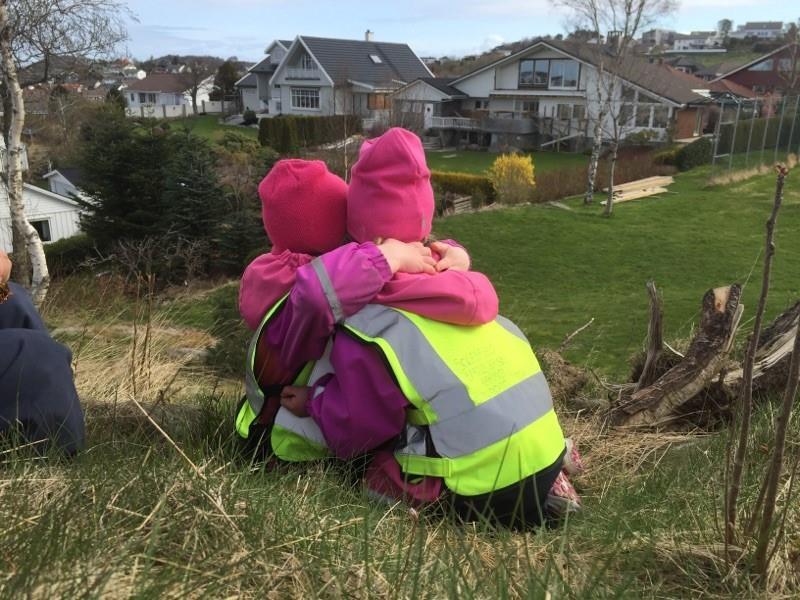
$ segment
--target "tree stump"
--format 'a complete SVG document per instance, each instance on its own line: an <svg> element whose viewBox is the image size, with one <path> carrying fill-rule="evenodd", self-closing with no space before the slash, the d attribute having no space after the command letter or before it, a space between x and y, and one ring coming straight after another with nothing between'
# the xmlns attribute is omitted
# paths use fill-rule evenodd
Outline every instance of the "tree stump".
<svg viewBox="0 0 800 600"><path fill-rule="evenodd" d="M743 308L740 302L741 286L735 285L710 290L704 294L700 327L683 359L653 383L640 389L623 391L610 416L615 424L631 427L654 427L670 423L684 416L682 409L686 403L707 387L719 374L726 362L739 324Z"/></svg>

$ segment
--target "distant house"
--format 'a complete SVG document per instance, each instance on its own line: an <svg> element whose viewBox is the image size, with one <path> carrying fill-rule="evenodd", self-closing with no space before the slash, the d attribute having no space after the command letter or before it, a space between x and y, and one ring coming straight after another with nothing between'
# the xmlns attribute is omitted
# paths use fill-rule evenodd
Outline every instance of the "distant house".
<svg viewBox="0 0 800 600"><path fill-rule="evenodd" d="M421 59L405 44L373 41L372 32L367 31L364 41L298 36L290 43L284 40L276 40L267 49L268 55L249 70L248 74L255 74L258 100L261 111L270 114L315 115L354 114L366 117L373 117L389 111L389 95L419 77L432 77L432 73ZM252 78L245 76L240 81L239 88L243 99L248 96L251 106L254 101L252 89Z"/></svg>
<svg viewBox="0 0 800 600"><path fill-rule="evenodd" d="M738 26L736 31L729 33L729 37L741 39L752 38L756 38L764 40L772 40L780 38L784 35L784 23L779 21L777 22L748 22L743 25Z"/></svg>
<svg viewBox="0 0 800 600"><path fill-rule="evenodd" d="M694 31L689 34L675 34L673 44L673 50L678 51L687 51L708 49L712 48L719 47L721 40L718 39L718 35L716 31Z"/></svg>
<svg viewBox="0 0 800 600"><path fill-rule="evenodd" d="M80 188L82 180L82 175L80 169L64 167L50 171L41 177L47 181L50 191L59 195L66 197L78 197L81 195Z"/></svg>
<svg viewBox="0 0 800 600"><path fill-rule="evenodd" d="M659 29L652 29L643 33L641 39L642 43L648 46L671 46L675 40L676 32L671 30Z"/></svg>
<svg viewBox="0 0 800 600"><path fill-rule="evenodd" d="M800 47L796 44L787 44L754 60L723 72L713 79L712 83L724 80L732 82L744 88L751 90L758 95L766 94L783 93L791 79L798 77L800 68Z"/></svg>
<svg viewBox="0 0 800 600"><path fill-rule="evenodd" d="M422 78L394 93L393 100L402 117L407 110L413 113L419 103L426 116L426 127L439 133L447 144L473 144L495 150L510 148L529 149L548 147L562 143L579 147L594 135L588 121L599 112L598 81L601 64L606 72L601 76L610 77L611 63L606 46L555 40L539 40L517 52L456 79L440 81ZM620 79L621 95L613 100L618 110L625 115L624 126L628 135L647 130L659 139L666 139L668 130L672 130L675 138L688 138L701 134L707 120L708 86L704 81L660 63L651 64L643 58L628 56L616 76ZM606 123L604 129L609 132L610 126Z"/></svg>
<svg viewBox="0 0 800 600"><path fill-rule="evenodd" d="M80 206L75 200L29 184L23 183L23 198L25 205L25 213L28 220L37 231L43 242L48 243L72 236L80 232ZM7 252L13 251L11 219L6 185L0 177L0 249ZM0 135L0 173L4 172L6 166L5 145ZM23 170L27 170L27 153L23 150Z"/></svg>
<svg viewBox="0 0 800 600"><path fill-rule="evenodd" d="M252 110L257 113L272 113L279 114L280 108L280 93L272 88L270 84L270 79L285 56L292 44L292 40L274 40L266 49L264 58L248 69L246 74L236 83L244 108Z"/></svg>
<svg viewBox="0 0 800 600"><path fill-rule="evenodd" d="M128 107L134 111L142 107L147 108L165 106L188 106L191 110L192 102L190 90L191 85L187 77L183 74L163 73L152 73L143 79L134 81L126 85L123 91ZM197 95L197 104L209 100L209 95L213 88L214 76L210 76L200 83Z"/></svg>

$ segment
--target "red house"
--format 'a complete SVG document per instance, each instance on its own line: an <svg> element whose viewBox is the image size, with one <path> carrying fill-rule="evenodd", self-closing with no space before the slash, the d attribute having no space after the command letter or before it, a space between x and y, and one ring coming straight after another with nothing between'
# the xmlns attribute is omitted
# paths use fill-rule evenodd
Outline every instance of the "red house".
<svg viewBox="0 0 800 600"><path fill-rule="evenodd" d="M800 82L800 48L796 42L784 46L762 56L755 60L740 66L716 78L712 82L727 81L732 82L751 90L758 95L782 93L789 89L797 89Z"/></svg>

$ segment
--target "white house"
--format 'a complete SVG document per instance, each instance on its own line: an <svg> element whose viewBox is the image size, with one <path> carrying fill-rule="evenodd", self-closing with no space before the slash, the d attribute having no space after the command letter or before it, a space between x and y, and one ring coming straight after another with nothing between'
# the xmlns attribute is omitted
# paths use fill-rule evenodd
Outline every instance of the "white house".
<svg viewBox="0 0 800 600"><path fill-rule="evenodd" d="M156 116L162 116L157 107L170 107L170 114L175 111L175 106L179 109L185 105L190 111L192 107L191 86L188 77L182 74L164 73L152 73L143 79L132 82L124 87L123 92L129 111L135 114L142 109L155 109ZM212 75L203 80L199 85L196 100L199 105L209 102L209 95L213 88L214 76Z"/></svg>
<svg viewBox="0 0 800 600"><path fill-rule="evenodd" d="M264 58L250 68L247 72L236 84L242 99L242 104L245 110L250 109L257 113L280 113L279 91L276 95L276 99L273 102L273 89L270 85L270 80L275 71L287 53L292 44L292 40L274 40L266 49Z"/></svg>
<svg viewBox="0 0 800 600"><path fill-rule="evenodd" d="M26 215L29 221L36 229L44 243L52 242L75 235L81 230L79 221L80 211L78 204L73 200L29 184L24 184L23 194L25 202ZM7 252L12 252L11 219L9 209L6 189L4 185L0 185L0 248Z"/></svg>
<svg viewBox="0 0 800 600"><path fill-rule="evenodd" d="M723 40L720 39L716 31L694 31L689 34L675 34L673 44L673 50L678 51L685 51L700 50L719 47Z"/></svg>
<svg viewBox="0 0 800 600"><path fill-rule="evenodd" d="M407 44L374 41L369 30L363 40L351 40L298 36L291 42L276 40L267 49L268 55L248 71L256 76L256 90L262 111L270 114L315 115L356 114L365 117L376 117L389 111L389 94L420 77L432 77L431 71ZM240 94L252 98L252 92L245 92L244 88L252 83L252 79L246 77L241 80Z"/></svg>
<svg viewBox="0 0 800 600"><path fill-rule="evenodd" d="M651 63L642 58L629 56L621 63L615 63L606 46L553 40L540 40L517 52L458 78L449 80L421 79L403 87L393 95L396 119L413 121L413 115L421 110L426 116L423 127L437 131L446 145L473 144L495 150L551 147L556 144L580 146L593 136L593 128L589 126L611 89L615 95L611 101L626 136L644 131L659 139L666 139L668 129L673 128L676 138L691 137L702 132L708 96L706 82L660 63ZM605 138L609 137L612 125L606 117L603 128ZM604 80L597 80L601 64L605 72Z"/></svg>
<svg viewBox="0 0 800 600"><path fill-rule="evenodd" d="M69 198L29 184L23 184L23 197L25 205L26 216L38 233L44 243L52 242L80 233L80 208L77 202ZM12 240L11 219L7 189L5 184L0 177L0 248L6 252L12 252ZM0 136L0 171L6 168L5 146ZM27 168L27 160L23 160L23 168Z"/></svg>
<svg viewBox="0 0 800 600"><path fill-rule="evenodd" d="M729 34L730 37L739 39L752 38L756 38L770 40L778 39L784 35L784 22L748 22L743 25L738 26L736 31Z"/></svg>

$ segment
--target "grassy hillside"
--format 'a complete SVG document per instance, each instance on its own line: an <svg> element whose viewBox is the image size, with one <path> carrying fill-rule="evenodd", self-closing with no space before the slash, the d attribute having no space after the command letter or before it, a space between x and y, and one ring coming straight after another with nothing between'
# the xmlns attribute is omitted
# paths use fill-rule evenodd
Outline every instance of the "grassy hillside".
<svg viewBox="0 0 800 600"><path fill-rule="evenodd" d="M220 299L235 300L235 285L210 292L190 289L152 311L147 302L131 303L112 284L76 280L56 287L46 317L74 349L78 385L87 401L90 448L73 462L41 461L8 452L0 493L0 597L175 597L586 598L791 597L799 575L795 551L800 543L800 507L795 501L785 528L790 551L779 555L770 579L771 594L760 594L740 570L729 571L720 559L719 500L726 443L724 433L646 433L607 430L597 418L558 406L566 433L574 437L583 451L587 472L576 480L584 499L584 513L553 529L521 534L457 525L432 514L376 504L363 495L352 473L333 464L263 470L237 458L229 420L242 383L221 378L184 350L213 343L209 336L225 330L216 321ZM520 324L537 347L553 346L592 316L596 323L576 339L568 357L613 376L624 373L627 358L644 339L647 307L644 283L653 277L664 292L667 338L687 336L703 293L708 287L752 278L745 291L746 320L754 309L761 244L774 179L767 175L727 187L703 190L704 172L679 176L669 195L618 206L613 219L602 219L599 207L564 209L535 206L447 218L437 223L437 234L456 238L470 249L476 267L490 275L500 292L502 311ZM786 203L780 218L770 314L800 296L800 257L796 251L800 222L800 170L787 181ZM753 445L767 444L770 410L761 411L756 420ZM127 400L132 394L150 406L169 440ZM743 490L744 505L758 493L758 481L750 471ZM797 458L799 421L791 425L790 461Z"/></svg>

